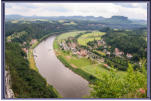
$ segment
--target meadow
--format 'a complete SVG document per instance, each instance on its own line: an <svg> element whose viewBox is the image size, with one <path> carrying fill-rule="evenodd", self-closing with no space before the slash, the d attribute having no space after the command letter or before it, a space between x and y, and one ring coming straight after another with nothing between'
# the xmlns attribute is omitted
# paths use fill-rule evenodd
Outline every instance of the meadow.
<svg viewBox="0 0 151 101"><path fill-rule="evenodd" d="M57 57L65 66L88 81L89 81L91 89L92 87L93 89L91 92L90 96L87 96L87 98L145 98L147 93L147 73L145 69L145 60L143 60L142 64L143 64L141 69L139 70L141 71L136 70L135 72L134 68L134 64L128 64L127 69L126 71L117 70L112 66L109 68L108 68L104 65L107 63L103 62L97 62L94 58L93 60L86 57L82 57L77 55L72 54L72 52L68 50L62 50L59 46L59 44L60 40L64 40L68 38L69 37L74 37L78 38L78 44L82 45L87 46L87 43L94 40L100 40L102 35L106 33L99 32L95 33L96 32L88 33L89 34L85 33L84 34L80 33L73 32L70 32L68 33L62 34L59 36L57 36L54 42L54 46L53 46ZM102 56L106 56L105 55L103 52L94 50L95 51ZM79 34L80 34L82 35L79 36ZM75 36L77 36L78 34L78 37Z"/></svg>
<svg viewBox="0 0 151 101"><path fill-rule="evenodd" d="M15 38L19 38L25 35L26 34L28 33L25 31L20 31L22 32L15 33L7 37L7 40L13 40Z"/></svg>
<svg viewBox="0 0 151 101"><path fill-rule="evenodd" d="M93 32L85 34L80 36L77 40L80 45L87 46L87 43L91 41L97 40L101 40L101 36L105 34L104 32L93 31Z"/></svg>
<svg viewBox="0 0 151 101"><path fill-rule="evenodd" d="M87 32L85 31L78 31L74 30L76 31L68 32L64 33L58 36L57 39L58 40L63 40L68 38L69 37L74 37L80 34L81 33Z"/></svg>
<svg viewBox="0 0 151 101"><path fill-rule="evenodd" d="M104 66L104 63L97 63L94 59L93 61L85 57L80 57L79 59L79 57L74 55L69 51L64 51L59 48L59 44L60 40L64 40L68 38L69 37L74 37L80 34L80 33L84 33L85 31L77 31L66 33L60 35L55 39L54 44L54 49L56 53L57 57L60 56L69 64L70 64L71 67L75 69L79 69L99 79L100 78L100 74L104 72L109 73L107 72L111 72ZM101 36L105 34L106 33L100 32L95 31L95 32L90 33L86 34L82 34L78 39L81 45L86 45L87 42L92 41L95 39L101 39L97 36ZM124 76L120 76L122 75L124 75L127 73L122 71L117 71L116 73L120 78ZM83 38L86 38L83 42L82 41ZM102 52L100 54L106 55Z"/></svg>

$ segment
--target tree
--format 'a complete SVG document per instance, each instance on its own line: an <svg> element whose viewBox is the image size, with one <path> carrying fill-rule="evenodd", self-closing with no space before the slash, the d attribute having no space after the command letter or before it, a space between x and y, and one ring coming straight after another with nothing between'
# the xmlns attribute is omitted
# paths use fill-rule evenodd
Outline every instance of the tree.
<svg viewBox="0 0 151 101"><path fill-rule="evenodd" d="M147 95L147 75L146 70L144 65L142 65L142 72L138 71L140 70L134 71L133 66L132 64L129 64L127 71L127 75L122 78L121 78L116 74L116 70L112 68L109 73L104 72L103 74L100 74L100 80L98 80L94 83L96 84L91 84L90 87L93 88L93 89L90 96L92 98L145 98ZM145 65L145 62L144 63Z"/></svg>

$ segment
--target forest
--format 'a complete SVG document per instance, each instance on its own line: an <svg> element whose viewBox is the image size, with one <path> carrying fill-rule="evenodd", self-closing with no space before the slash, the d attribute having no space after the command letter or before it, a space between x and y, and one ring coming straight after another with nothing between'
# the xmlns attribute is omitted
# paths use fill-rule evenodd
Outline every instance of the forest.
<svg viewBox="0 0 151 101"><path fill-rule="evenodd" d="M26 57L26 53L24 53L21 49L21 48L18 43L6 43L5 58L5 68L9 69L10 71L12 83L12 88L15 93L15 97L20 98L54 98L58 97L58 96L53 87L47 84L46 80L38 73L30 68L29 65L29 63Z"/></svg>

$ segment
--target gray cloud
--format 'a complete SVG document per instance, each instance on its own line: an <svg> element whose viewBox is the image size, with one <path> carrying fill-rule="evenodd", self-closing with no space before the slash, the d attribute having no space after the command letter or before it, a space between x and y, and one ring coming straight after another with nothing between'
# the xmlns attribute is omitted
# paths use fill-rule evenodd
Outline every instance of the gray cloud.
<svg viewBox="0 0 151 101"><path fill-rule="evenodd" d="M5 10L6 14L18 14L26 16L30 16L34 15L41 16L74 16L78 15L85 16L97 16L110 17L114 15L117 15L126 16L130 18L139 19L147 19L147 3L6 3Z"/></svg>
<svg viewBox="0 0 151 101"><path fill-rule="evenodd" d="M69 9L64 8L66 7L51 7L51 6L47 9L50 11L63 12L68 12L72 10Z"/></svg>
<svg viewBox="0 0 151 101"><path fill-rule="evenodd" d="M115 5L119 5L123 7L130 8L140 8L147 9L147 4L145 3L137 3L136 5L133 3L114 3Z"/></svg>

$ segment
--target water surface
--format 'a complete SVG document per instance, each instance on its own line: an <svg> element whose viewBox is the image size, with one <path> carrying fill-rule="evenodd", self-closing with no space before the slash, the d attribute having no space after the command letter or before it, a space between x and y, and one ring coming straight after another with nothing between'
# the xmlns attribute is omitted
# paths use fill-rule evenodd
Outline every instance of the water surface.
<svg viewBox="0 0 151 101"><path fill-rule="evenodd" d="M82 98L84 96L89 94L89 90L90 88L88 86L88 81L87 81L80 76L76 74L62 64L57 58L54 52L53 47L53 42L55 38L55 36L52 36L43 41L35 48L33 52L35 60L37 67L38 68L40 73L47 81L51 86L52 84L54 88L60 93L62 97L67 98Z"/></svg>

